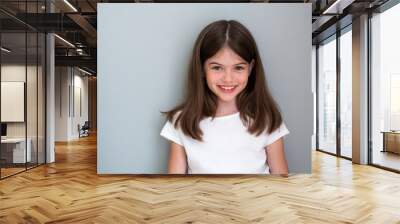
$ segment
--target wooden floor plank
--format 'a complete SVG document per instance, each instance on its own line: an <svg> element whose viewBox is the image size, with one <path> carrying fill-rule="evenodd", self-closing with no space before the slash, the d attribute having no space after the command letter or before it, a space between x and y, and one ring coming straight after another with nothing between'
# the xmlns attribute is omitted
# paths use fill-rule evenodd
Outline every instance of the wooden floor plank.
<svg viewBox="0 0 400 224"><path fill-rule="evenodd" d="M341 159L319 152L313 152L313 173L289 176L288 178L276 176L242 175L195 176L185 177L160 175L156 177L141 175L108 175L100 176L96 174L96 136L91 136L80 140L56 144L56 163L42 166L0 181L0 223L212 223L400 223L400 175L373 167L353 164L347 160Z"/></svg>

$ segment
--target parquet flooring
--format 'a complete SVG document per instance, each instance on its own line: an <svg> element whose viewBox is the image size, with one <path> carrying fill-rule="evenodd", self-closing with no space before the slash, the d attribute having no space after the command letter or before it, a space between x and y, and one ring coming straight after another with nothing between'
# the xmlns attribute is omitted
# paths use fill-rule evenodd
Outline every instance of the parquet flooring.
<svg viewBox="0 0 400 224"><path fill-rule="evenodd" d="M6 177L17 173L25 170L25 166L24 168L1 168L1 173L2 177Z"/></svg>
<svg viewBox="0 0 400 224"><path fill-rule="evenodd" d="M369 166L354 165L350 161L313 151L313 173L309 175L294 175L289 177L246 175L193 176L187 177L178 176L112 175L100 176L96 174L96 138L92 136L78 141L56 145L56 163L42 166L0 181L0 223L374 223L400 223L400 175Z"/></svg>

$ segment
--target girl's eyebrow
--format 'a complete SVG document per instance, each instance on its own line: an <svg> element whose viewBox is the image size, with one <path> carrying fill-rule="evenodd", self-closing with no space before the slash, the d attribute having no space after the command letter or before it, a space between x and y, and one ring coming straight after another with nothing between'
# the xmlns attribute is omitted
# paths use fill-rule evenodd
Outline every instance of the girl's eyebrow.
<svg viewBox="0 0 400 224"><path fill-rule="evenodd" d="M242 65L242 64L246 65L248 63L244 62L241 62L233 65ZM213 64L222 65L222 64L215 62L211 62L208 64L212 65Z"/></svg>
<svg viewBox="0 0 400 224"><path fill-rule="evenodd" d="M210 65L214 64L219 65L223 65L216 62L211 62L209 63Z"/></svg>

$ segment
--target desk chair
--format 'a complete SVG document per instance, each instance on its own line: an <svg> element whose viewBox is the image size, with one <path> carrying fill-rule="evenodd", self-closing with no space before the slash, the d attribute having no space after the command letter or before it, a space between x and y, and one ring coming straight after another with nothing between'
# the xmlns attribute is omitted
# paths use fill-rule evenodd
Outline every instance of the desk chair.
<svg viewBox="0 0 400 224"><path fill-rule="evenodd" d="M84 125L80 127L79 123L78 126L79 138L82 137L86 137L90 134L88 133L90 128L89 121L85 121Z"/></svg>

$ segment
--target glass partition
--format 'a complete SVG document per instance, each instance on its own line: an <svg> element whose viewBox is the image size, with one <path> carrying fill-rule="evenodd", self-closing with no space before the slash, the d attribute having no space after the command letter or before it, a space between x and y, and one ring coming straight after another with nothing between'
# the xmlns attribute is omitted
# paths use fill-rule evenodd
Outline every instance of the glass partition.
<svg viewBox="0 0 400 224"><path fill-rule="evenodd" d="M31 152L28 147L27 152L26 135L26 92L27 88L26 81L27 70L26 61L27 56L26 39L26 32L20 32L18 33L1 33L1 45L2 49L1 56L1 104L0 108L1 114L2 135L0 148L1 152L1 176L5 177L26 170L26 162L31 162Z"/></svg>
<svg viewBox="0 0 400 224"><path fill-rule="evenodd" d="M0 148L0 177L1 179L37 166L37 165L45 163L45 63L46 56L45 47L46 42L45 35L31 26L12 17L12 14L5 14L0 11L0 45L1 49L0 60L0 91L1 95L0 100L1 141ZM9 1L5 2L1 1L0 7L14 8L16 15L20 16L24 13L44 13L44 1Z"/></svg>

